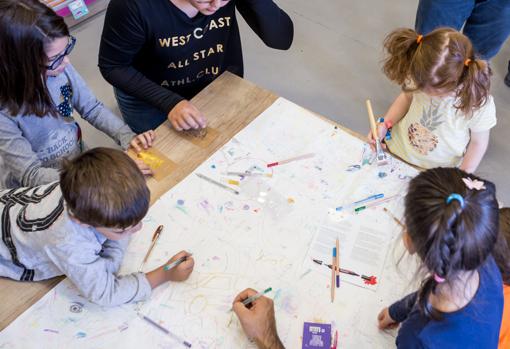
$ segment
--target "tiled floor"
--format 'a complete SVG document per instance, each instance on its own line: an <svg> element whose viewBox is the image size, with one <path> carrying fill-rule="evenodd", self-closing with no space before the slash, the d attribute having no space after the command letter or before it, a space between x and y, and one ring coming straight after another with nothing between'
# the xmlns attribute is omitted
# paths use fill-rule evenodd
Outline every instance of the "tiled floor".
<svg viewBox="0 0 510 349"><path fill-rule="evenodd" d="M364 100L370 98L376 113L383 113L400 90L388 81L381 72L380 65L383 37L395 27L413 26L417 0L390 0L386 1L366 0L357 1L335 0L275 0L279 5L289 13L295 23L295 39L291 49L284 52L268 49L240 18L244 53L246 78L287 98L307 108L333 119L354 130L365 134L368 128ZM510 169L510 142L504 140L510 132L510 89L504 85L503 80L510 57L510 46L508 42L492 62L494 72L492 92L495 98L499 123L492 133L490 147L477 173L497 183L500 200L510 205L510 184L507 176ZM110 85L103 79L97 68L97 56L104 15L100 15L75 29L74 33L78 39L77 47L71 57L75 66L103 102L118 112ZM111 141L94 129L85 126L84 131L87 143L91 145L112 145Z"/></svg>

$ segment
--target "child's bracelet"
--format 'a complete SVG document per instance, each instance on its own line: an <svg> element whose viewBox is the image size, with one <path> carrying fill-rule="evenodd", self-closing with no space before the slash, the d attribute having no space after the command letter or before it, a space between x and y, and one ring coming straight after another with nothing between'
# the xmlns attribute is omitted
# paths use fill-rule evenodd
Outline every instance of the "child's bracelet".
<svg viewBox="0 0 510 349"><path fill-rule="evenodd" d="M390 140L391 138L391 130L393 125L391 121L390 120L386 120L382 117L381 116L378 120L379 123L383 123L387 129L387 132L385 136L385 140Z"/></svg>
<svg viewBox="0 0 510 349"><path fill-rule="evenodd" d="M388 130L390 130L391 129L393 125L391 121L389 120L385 120L384 117L380 117L378 120L379 123L383 123Z"/></svg>

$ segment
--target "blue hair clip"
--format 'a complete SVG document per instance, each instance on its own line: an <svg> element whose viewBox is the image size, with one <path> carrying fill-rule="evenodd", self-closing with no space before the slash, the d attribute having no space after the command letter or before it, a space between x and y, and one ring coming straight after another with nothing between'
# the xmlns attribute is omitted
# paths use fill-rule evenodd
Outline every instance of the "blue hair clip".
<svg viewBox="0 0 510 349"><path fill-rule="evenodd" d="M460 194L456 193L452 193L447 197L446 202L446 204L450 204L452 202L450 201L456 200L458 201L462 209L463 208L465 204L464 199Z"/></svg>

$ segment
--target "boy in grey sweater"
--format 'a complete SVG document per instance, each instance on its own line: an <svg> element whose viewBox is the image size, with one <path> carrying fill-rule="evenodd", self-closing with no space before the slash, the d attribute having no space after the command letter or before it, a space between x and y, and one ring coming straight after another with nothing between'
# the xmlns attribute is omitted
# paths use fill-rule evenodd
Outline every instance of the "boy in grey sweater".
<svg viewBox="0 0 510 349"><path fill-rule="evenodd" d="M60 176L61 181L41 186L0 191L1 232L0 253L0 276L23 281L35 281L65 275L74 283L84 297L100 305L109 306L144 300L150 296L152 289L167 281L181 281L188 278L195 263L189 253L182 251L170 259L169 263L183 257L187 257L183 263L169 271L165 271L162 266L147 273L140 272L121 276L117 275L130 235L140 230L142 225L141 220L148 211L150 195L143 176L132 159L121 151L104 148L96 148L82 154L72 161L66 161Z"/></svg>

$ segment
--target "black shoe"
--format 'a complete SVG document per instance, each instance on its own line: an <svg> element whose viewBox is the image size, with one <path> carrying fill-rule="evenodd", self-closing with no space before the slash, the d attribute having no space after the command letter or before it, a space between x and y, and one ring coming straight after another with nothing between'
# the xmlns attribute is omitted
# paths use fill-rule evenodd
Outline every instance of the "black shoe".
<svg viewBox="0 0 510 349"><path fill-rule="evenodd" d="M505 84L509 87L510 87L510 62L509 60L508 71L508 72L504 80Z"/></svg>

